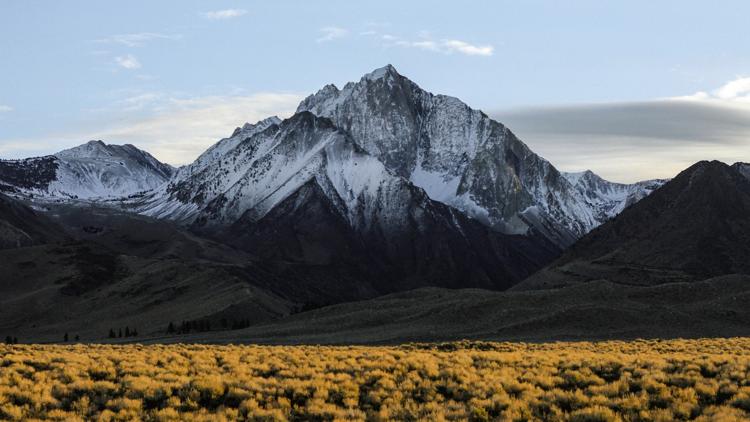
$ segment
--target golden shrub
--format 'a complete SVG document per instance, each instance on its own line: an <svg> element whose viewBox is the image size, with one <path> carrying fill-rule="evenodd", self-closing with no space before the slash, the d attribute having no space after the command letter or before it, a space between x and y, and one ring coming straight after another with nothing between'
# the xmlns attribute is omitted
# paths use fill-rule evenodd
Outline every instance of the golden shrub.
<svg viewBox="0 0 750 422"><path fill-rule="evenodd" d="M483 421L502 420L625 421L664 421L681 420L730 421L750 419L750 338L723 339L552 343L515 343L463 342L440 344L412 344L390 347L263 346L141 345L113 346L98 345L52 346L30 345L0 346L0 420L90 420L113 421L242 420L265 421L308 420L333 421Z"/></svg>

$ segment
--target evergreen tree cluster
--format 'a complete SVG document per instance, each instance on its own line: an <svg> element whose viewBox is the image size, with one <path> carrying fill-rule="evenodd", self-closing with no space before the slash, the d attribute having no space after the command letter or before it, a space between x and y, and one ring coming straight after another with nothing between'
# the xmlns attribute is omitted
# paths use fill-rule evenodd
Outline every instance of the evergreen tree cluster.
<svg viewBox="0 0 750 422"><path fill-rule="evenodd" d="M64 335L63 340L64 342L68 342L70 338L69 339L69 334L66 332ZM79 335L75 335L74 340L76 342L80 340L80 336Z"/></svg>
<svg viewBox="0 0 750 422"><path fill-rule="evenodd" d="M133 337L138 335L136 328L130 329L128 325L124 329L120 328L116 331L112 328L110 328L108 335L109 338L114 338Z"/></svg>
<svg viewBox="0 0 750 422"><path fill-rule="evenodd" d="M211 331L212 329L211 321L207 319L200 320L185 320L181 322L179 326L175 325L173 322L169 322L166 332L169 334L186 334L192 332L202 332ZM230 329L234 330L239 329L250 327L250 319L244 319L238 320L232 319L231 322L226 318L221 318L219 322L221 329Z"/></svg>
<svg viewBox="0 0 750 422"><path fill-rule="evenodd" d="M18 338L13 336L6 336L5 339L5 343L9 345L14 344L18 344Z"/></svg>

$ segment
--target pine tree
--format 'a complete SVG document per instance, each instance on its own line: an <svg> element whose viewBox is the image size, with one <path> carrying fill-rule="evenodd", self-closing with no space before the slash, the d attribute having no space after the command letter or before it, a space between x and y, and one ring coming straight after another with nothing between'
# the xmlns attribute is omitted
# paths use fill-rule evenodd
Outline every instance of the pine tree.
<svg viewBox="0 0 750 422"><path fill-rule="evenodd" d="M118 338L122 338L123 333L122 332L122 328L120 328L118 334Z"/></svg>
<svg viewBox="0 0 750 422"><path fill-rule="evenodd" d="M77 335L75 336L75 340L76 342L80 341L80 339L79 335Z"/></svg>
<svg viewBox="0 0 750 422"><path fill-rule="evenodd" d="M69 340L69 336L67 332L64 335L64 342L68 342Z"/></svg>
<svg viewBox="0 0 750 422"><path fill-rule="evenodd" d="M115 332L112 328L110 328L108 336L110 337L108 338L116 338L117 336Z"/></svg>
<svg viewBox="0 0 750 422"><path fill-rule="evenodd" d="M129 337L131 335L130 332L129 328L127 325L125 328L125 337Z"/></svg>
<svg viewBox="0 0 750 422"><path fill-rule="evenodd" d="M5 341L6 344L13 344L13 340L11 336L6 336Z"/></svg>
<svg viewBox="0 0 750 422"><path fill-rule="evenodd" d="M173 323L173 322L170 321L167 329L167 333L171 334L175 332L175 327Z"/></svg>
<svg viewBox="0 0 750 422"><path fill-rule="evenodd" d="M18 339L17 337L13 337L13 344L18 344Z"/></svg>

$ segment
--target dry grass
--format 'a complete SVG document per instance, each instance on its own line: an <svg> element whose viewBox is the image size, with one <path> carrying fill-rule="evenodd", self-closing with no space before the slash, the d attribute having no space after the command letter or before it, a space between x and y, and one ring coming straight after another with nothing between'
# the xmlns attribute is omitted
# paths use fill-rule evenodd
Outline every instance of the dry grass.
<svg viewBox="0 0 750 422"><path fill-rule="evenodd" d="M38 346L30 345L0 346L0 420L56 419L61 420L383 420L475 420L660 421L682 420L731 421L750 419L750 338L730 339L541 344L464 342L435 345L407 345L399 347L233 346L176 345L172 346Z"/></svg>

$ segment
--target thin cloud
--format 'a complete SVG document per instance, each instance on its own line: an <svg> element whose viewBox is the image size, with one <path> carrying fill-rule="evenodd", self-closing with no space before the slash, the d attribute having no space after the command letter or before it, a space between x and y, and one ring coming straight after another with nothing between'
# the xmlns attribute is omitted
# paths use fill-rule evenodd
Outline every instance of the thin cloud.
<svg viewBox="0 0 750 422"><path fill-rule="evenodd" d="M161 93L147 92L141 94L130 96L116 102L116 106L121 110L126 112L142 110L157 103L158 102L164 99L165 96Z"/></svg>
<svg viewBox="0 0 750 422"><path fill-rule="evenodd" d="M319 30L321 32L322 36L316 39L316 42L320 43L327 42L342 38L348 35L349 31L344 28L332 26L327 26L329 27L324 27Z"/></svg>
<svg viewBox="0 0 750 422"><path fill-rule="evenodd" d="M428 31L421 31L419 35L419 40L407 39L390 34L385 34L379 35L379 39L387 46L393 46L407 48L413 48L433 52L445 54L459 54L471 56L492 56L494 53L494 47L488 44L478 45L473 44L457 39L449 39L435 40ZM367 35L378 35L372 31L368 31Z"/></svg>
<svg viewBox="0 0 750 422"><path fill-rule="evenodd" d="M144 93L118 101L110 111L110 118L97 118L99 127L74 133L52 133L48 136L32 139L0 139L0 156L7 158L19 158L49 154L80 144L91 139L97 139L116 144L130 143L149 152L162 161L175 165L187 164L223 137L229 136L234 128L248 122L253 123L274 115L284 118L293 114L303 95L282 93L261 93L249 95L223 95L187 98L175 98L163 93Z"/></svg>
<svg viewBox="0 0 750 422"><path fill-rule="evenodd" d="M143 45L150 41L162 39L163 40L177 40L182 38L182 35L178 34L166 34L150 32L142 32L140 33L136 33L112 35L112 36L97 40L95 42L106 43L112 43L124 45L130 47L138 47Z"/></svg>
<svg viewBox="0 0 750 422"><path fill-rule="evenodd" d="M750 161L750 107L744 104L713 101L689 101L670 99L653 101L531 108L490 113L494 118L505 124L531 148L563 171L579 171L589 169L612 181L629 182L646 179L672 177L685 168L700 160L714 159L730 163L738 161Z"/></svg>
<svg viewBox="0 0 750 422"><path fill-rule="evenodd" d="M11 106L5 105L0 104L0 113L5 113L10 112L14 110Z"/></svg>
<svg viewBox="0 0 750 422"><path fill-rule="evenodd" d="M450 52L456 52L467 55L489 56L493 55L494 47L490 45L475 45L459 40L452 39L454 40L445 40L442 44L445 49Z"/></svg>
<svg viewBox="0 0 750 422"><path fill-rule="evenodd" d="M247 14L247 10L241 9L226 9L220 10L206 12L202 15L206 18L212 20L223 20L230 19L242 16Z"/></svg>
<svg viewBox="0 0 750 422"><path fill-rule="evenodd" d="M234 128L248 122L254 122L276 114L283 118L292 115L303 96L294 94L272 93L262 93L245 96L214 96L183 99L170 99L162 106L162 111L154 115L131 122L102 130L89 137L120 143L137 143L161 160L177 165L189 163L209 147L223 137L229 136Z"/></svg>
<svg viewBox="0 0 750 422"><path fill-rule="evenodd" d="M131 54L126 54L128 55L115 57L115 63L121 67L130 70L138 69L142 67L141 63L140 63L136 57Z"/></svg>

